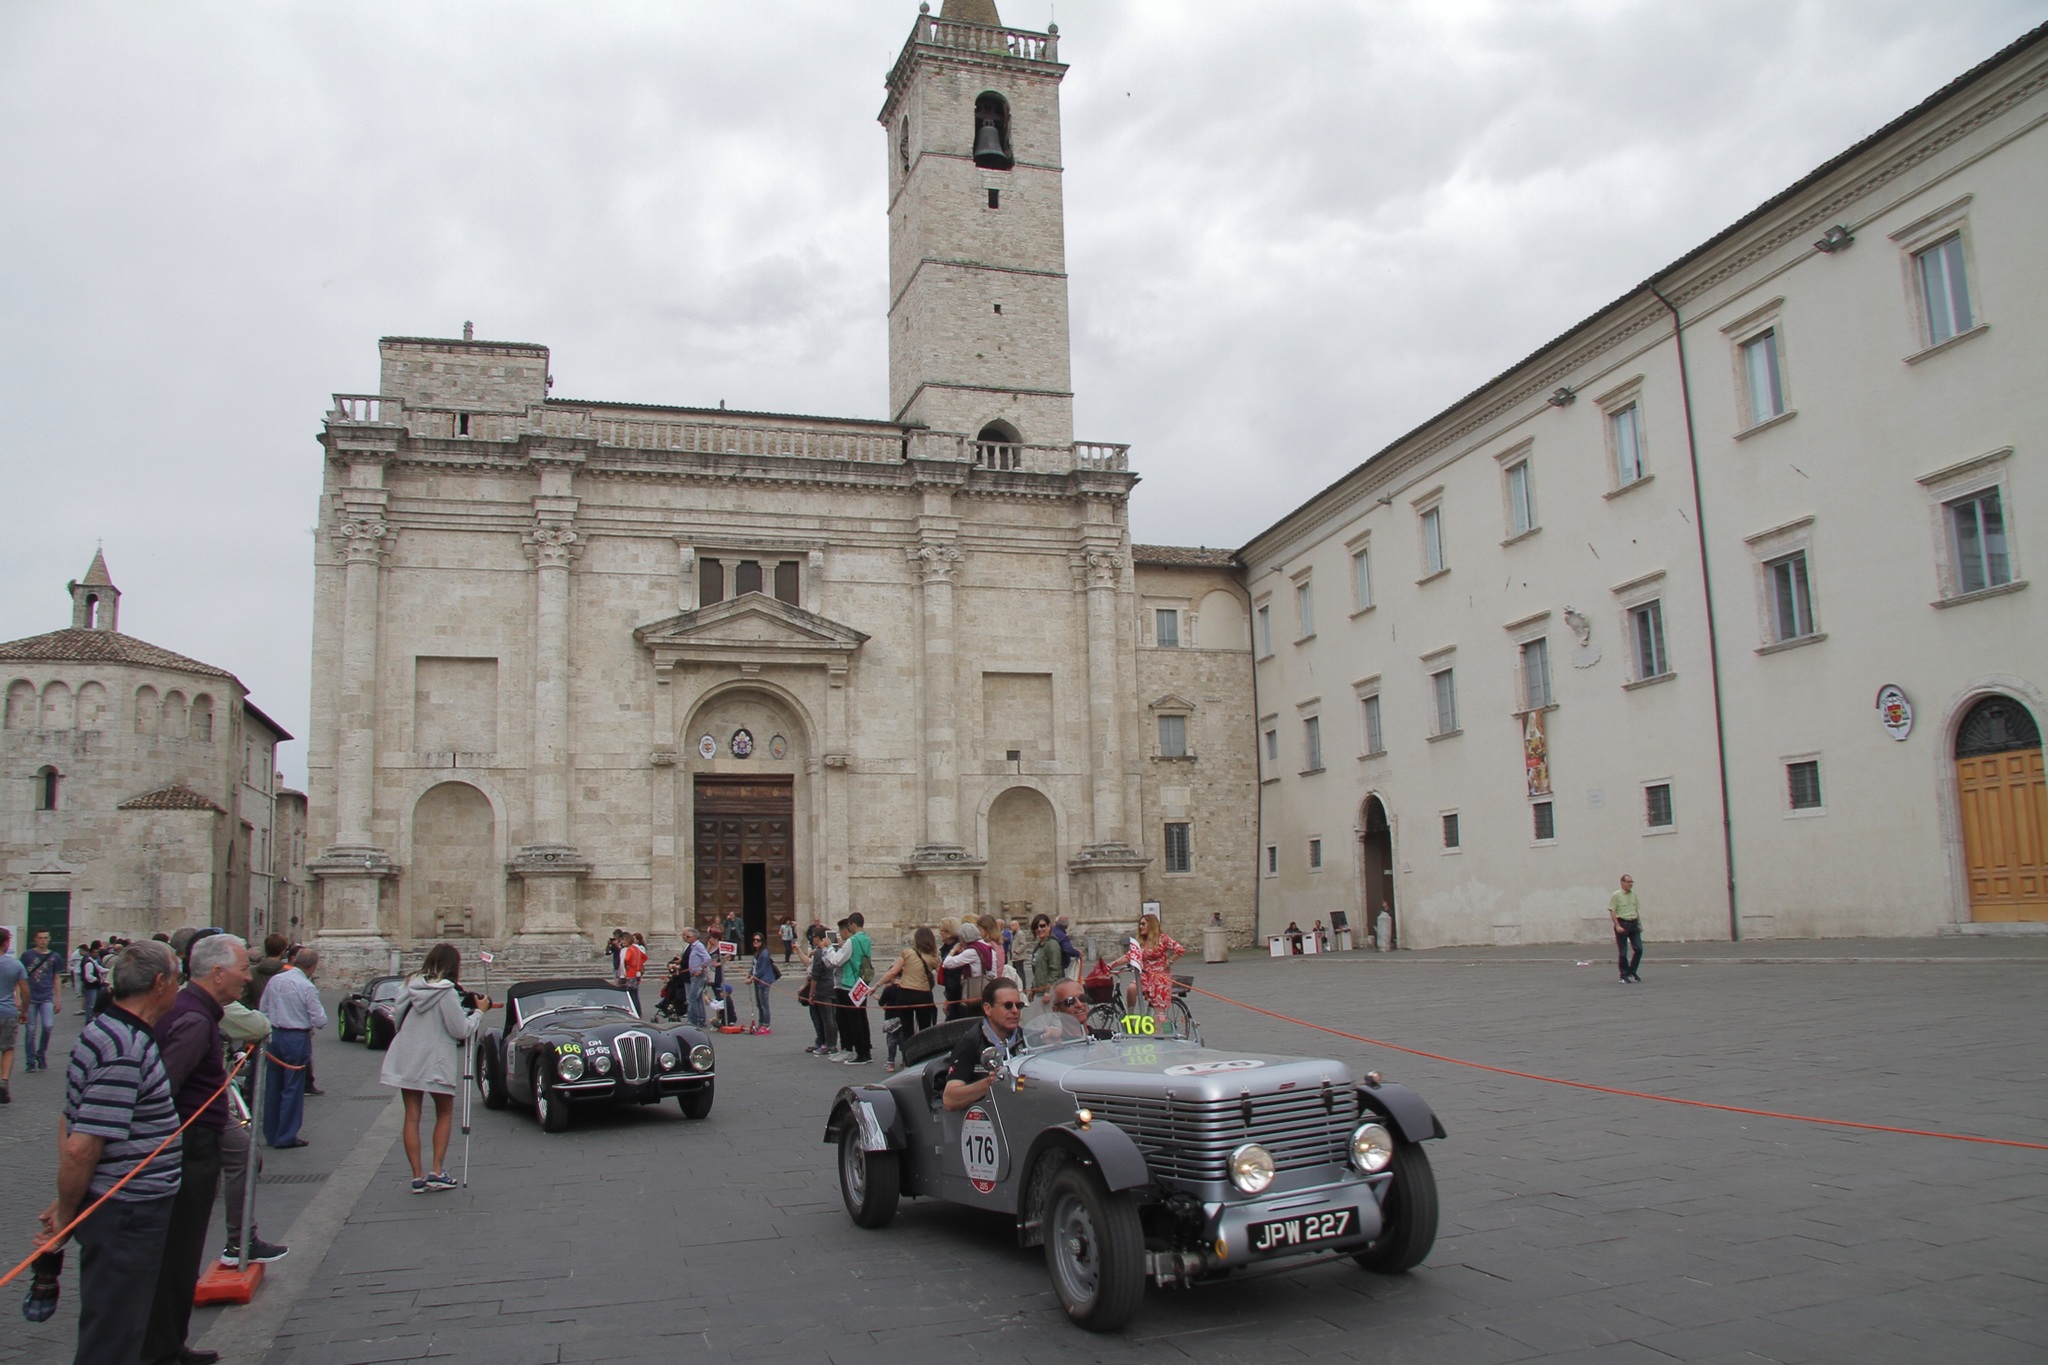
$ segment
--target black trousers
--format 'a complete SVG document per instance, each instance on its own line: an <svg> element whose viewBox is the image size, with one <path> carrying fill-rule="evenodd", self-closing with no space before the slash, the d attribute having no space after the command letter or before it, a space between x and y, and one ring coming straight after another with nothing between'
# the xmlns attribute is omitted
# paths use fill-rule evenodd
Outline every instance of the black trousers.
<svg viewBox="0 0 2048 1365"><path fill-rule="evenodd" d="M79 1325L74 1365L137 1365L150 1319L141 1309L153 1299L176 1194L143 1201L107 1200L73 1234L82 1249L79 1286Z"/></svg>
<svg viewBox="0 0 2048 1365"><path fill-rule="evenodd" d="M817 1047L829 1050L836 1049L839 1038L836 1007L828 1001L819 1000L813 1002L809 1007L812 1018Z"/></svg>
<svg viewBox="0 0 2048 1365"><path fill-rule="evenodd" d="M841 1049L853 1051L857 1060L871 1060L872 1048L868 1014L865 1008L854 1006L849 990L842 989L835 992L835 1000Z"/></svg>
<svg viewBox="0 0 2048 1365"><path fill-rule="evenodd" d="M903 1037L906 1041L917 1032L934 1026L936 1022L936 1011L931 990L915 991L905 989L899 992L895 1017L904 1020Z"/></svg>
<svg viewBox="0 0 2048 1365"><path fill-rule="evenodd" d="M1618 927L1615 932L1619 971L1622 978L1627 979L1634 977L1640 964L1643 950L1640 919L1617 920Z"/></svg>
<svg viewBox="0 0 2048 1365"><path fill-rule="evenodd" d="M141 1356L142 1365L175 1360L186 1345L197 1280L206 1257L206 1241L223 1164L220 1132L196 1123L183 1134L183 1161L180 1190L174 1197Z"/></svg>

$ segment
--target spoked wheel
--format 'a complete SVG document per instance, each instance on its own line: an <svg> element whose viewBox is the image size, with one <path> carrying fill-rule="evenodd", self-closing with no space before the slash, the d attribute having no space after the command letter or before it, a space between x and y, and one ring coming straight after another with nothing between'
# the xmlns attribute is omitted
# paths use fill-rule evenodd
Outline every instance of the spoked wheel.
<svg viewBox="0 0 2048 1365"><path fill-rule="evenodd" d="M502 1110L507 1107L508 1100L498 1065L490 1057L478 1057L476 1080L483 1106L491 1110Z"/></svg>
<svg viewBox="0 0 2048 1365"><path fill-rule="evenodd" d="M1140 1308L1145 1284L1143 1231L1135 1204L1129 1193L1112 1193L1090 1167L1069 1164L1056 1175L1048 1192L1045 1243L1048 1267L1056 1294L1071 1319L1088 1331L1115 1331L1128 1323Z"/></svg>
<svg viewBox="0 0 2048 1365"><path fill-rule="evenodd" d="M1200 1031L1186 1002L1177 997L1172 1002L1164 1021L1168 1032L1174 1038L1200 1044L1201 1040Z"/></svg>
<svg viewBox="0 0 2048 1365"><path fill-rule="evenodd" d="M685 1118L695 1120L706 1118L713 1107L715 1082L708 1082L701 1086L677 1095L678 1105Z"/></svg>
<svg viewBox="0 0 2048 1365"><path fill-rule="evenodd" d="M533 1086L537 1118L543 1131L551 1134L565 1132L569 1125L570 1116L568 1104L550 1090L546 1083L542 1066L536 1062L533 1072Z"/></svg>
<svg viewBox="0 0 2048 1365"><path fill-rule="evenodd" d="M842 1131L839 1144L839 1172L843 1201L852 1220L860 1227L874 1229L885 1227L892 1221L898 1205L900 1192L900 1165L897 1158L889 1152L872 1153L862 1150L858 1129L850 1123Z"/></svg>
<svg viewBox="0 0 2048 1365"><path fill-rule="evenodd" d="M1122 1011L1115 1002L1104 1002L1092 1006L1086 1018L1086 1026L1092 1034L1107 1034L1114 1037L1121 1029Z"/></svg>
<svg viewBox="0 0 2048 1365"><path fill-rule="evenodd" d="M1387 1274L1402 1273L1421 1263L1432 1249L1438 1226L1439 1205L1436 1186L1429 1160L1420 1144L1398 1141L1392 1165L1392 1182L1381 1205L1382 1235L1353 1258L1366 1270Z"/></svg>

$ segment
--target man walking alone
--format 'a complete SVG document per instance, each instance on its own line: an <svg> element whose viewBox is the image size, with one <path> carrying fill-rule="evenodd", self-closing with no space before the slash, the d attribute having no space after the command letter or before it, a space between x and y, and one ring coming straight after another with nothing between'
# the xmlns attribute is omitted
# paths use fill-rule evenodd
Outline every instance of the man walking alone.
<svg viewBox="0 0 2048 1365"><path fill-rule="evenodd" d="M64 962L62 955L51 950L48 930L37 930L33 936L33 949L21 955L20 962L27 975L30 1002L26 1014L25 1071L47 1071L47 1052L55 1016L61 1011L61 984Z"/></svg>
<svg viewBox="0 0 2048 1365"><path fill-rule="evenodd" d="M1641 979L1637 972L1643 953L1639 901L1633 889L1633 877L1624 873L1620 878L1619 889L1611 895L1608 907L1616 942L1621 983L1640 983Z"/></svg>

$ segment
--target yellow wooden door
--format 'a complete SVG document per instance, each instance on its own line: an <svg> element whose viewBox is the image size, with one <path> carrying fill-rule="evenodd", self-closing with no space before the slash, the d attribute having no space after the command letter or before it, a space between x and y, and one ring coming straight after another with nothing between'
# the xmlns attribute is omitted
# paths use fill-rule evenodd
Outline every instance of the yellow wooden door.
<svg viewBox="0 0 2048 1365"><path fill-rule="evenodd" d="M1977 921L2048 921L2048 774L2044 774L2044 750L2036 748L1958 758L1956 766L1973 919Z"/></svg>

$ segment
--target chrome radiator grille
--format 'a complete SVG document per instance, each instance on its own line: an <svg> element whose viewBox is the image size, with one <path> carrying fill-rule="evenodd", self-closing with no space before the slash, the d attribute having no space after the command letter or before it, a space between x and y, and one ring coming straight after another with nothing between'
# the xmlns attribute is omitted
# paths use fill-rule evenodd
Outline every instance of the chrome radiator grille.
<svg viewBox="0 0 2048 1365"><path fill-rule="evenodd" d="M1330 1092L1327 1109L1323 1091L1316 1090L1249 1097L1250 1113L1247 1121L1245 1098L1188 1100L1078 1093L1076 1102L1091 1109L1096 1118L1114 1123L1132 1137L1157 1175L1191 1181L1224 1181L1228 1153L1245 1142L1259 1142L1271 1152L1279 1172L1346 1162L1349 1138L1359 1121L1360 1107L1356 1091L1347 1088Z"/></svg>
<svg viewBox="0 0 2048 1365"><path fill-rule="evenodd" d="M643 1082L650 1078L652 1071L652 1043L649 1035L642 1032L627 1032L618 1035L614 1041L614 1049L621 1079L627 1082Z"/></svg>

